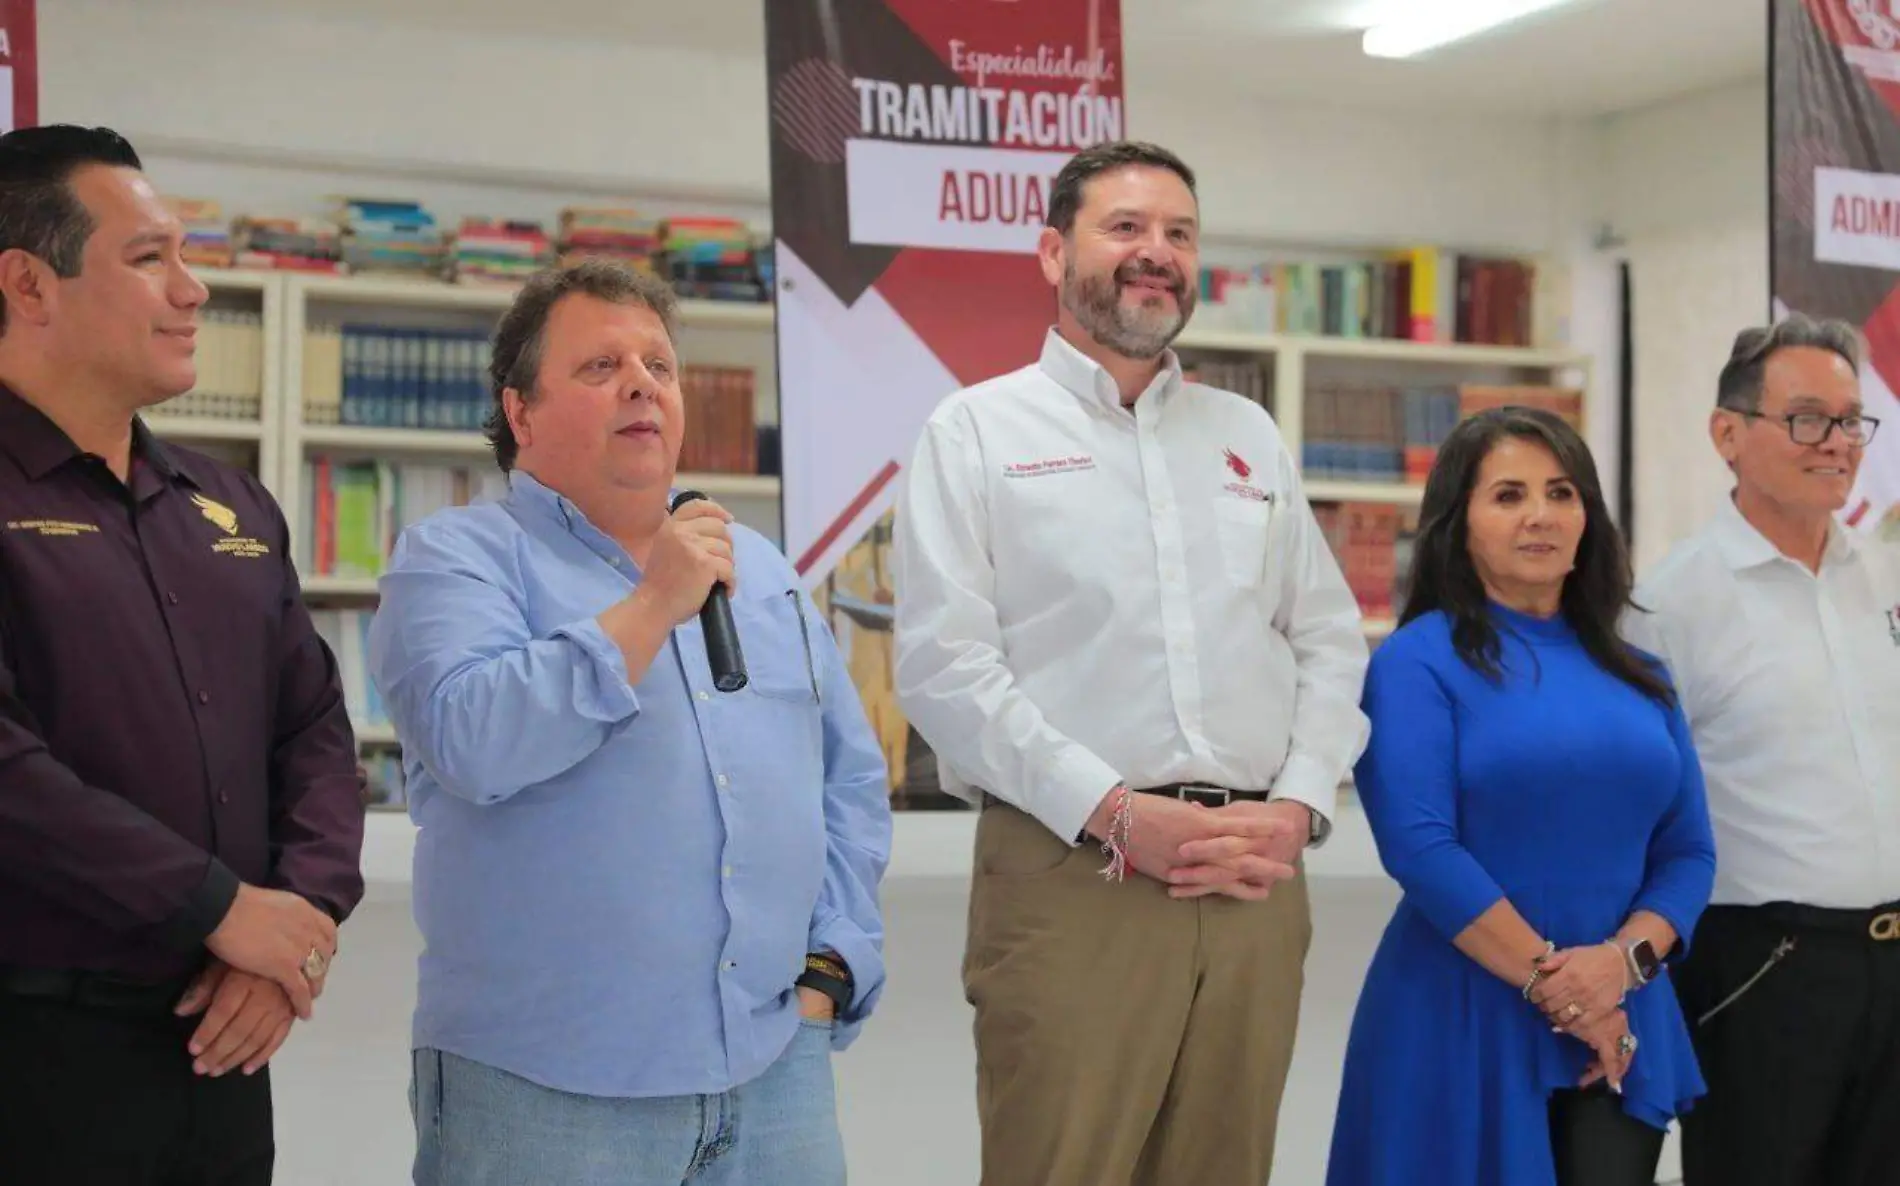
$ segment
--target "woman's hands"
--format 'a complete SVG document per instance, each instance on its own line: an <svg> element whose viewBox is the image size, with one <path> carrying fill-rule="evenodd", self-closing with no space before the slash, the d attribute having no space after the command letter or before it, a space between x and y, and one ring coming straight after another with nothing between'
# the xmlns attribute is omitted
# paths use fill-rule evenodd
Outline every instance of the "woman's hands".
<svg viewBox="0 0 1900 1186"><path fill-rule="evenodd" d="M1588 947L1561 950L1543 963L1544 974L1529 997L1558 1030L1575 1034L1579 1029L1596 1027L1619 1009L1630 987L1628 965L1622 951L1609 942Z"/></svg>

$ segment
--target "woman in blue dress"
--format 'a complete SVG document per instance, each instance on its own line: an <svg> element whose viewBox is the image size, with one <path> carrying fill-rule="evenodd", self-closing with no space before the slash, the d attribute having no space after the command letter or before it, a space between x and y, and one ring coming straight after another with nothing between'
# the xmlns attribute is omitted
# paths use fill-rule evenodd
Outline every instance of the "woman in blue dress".
<svg viewBox="0 0 1900 1186"><path fill-rule="evenodd" d="M1403 625L1374 653L1363 698L1372 734L1355 779L1385 867L1404 891L1371 965L1351 1030L1327 1186L1650 1186L1668 1122L1704 1092L1683 1016L1662 968L1685 944L1711 893L1715 855L1698 759L1665 671L1616 632L1632 591L1629 564L1585 442L1562 420L1543 411L1511 407L1478 414L1447 438L1426 488Z"/></svg>

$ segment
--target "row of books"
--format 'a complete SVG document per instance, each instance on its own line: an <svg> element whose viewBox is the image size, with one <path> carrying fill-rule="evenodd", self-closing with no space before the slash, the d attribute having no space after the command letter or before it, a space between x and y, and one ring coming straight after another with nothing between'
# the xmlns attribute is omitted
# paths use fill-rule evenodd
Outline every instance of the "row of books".
<svg viewBox="0 0 1900 1186"><path fill-rule="evenodd" d="M298 570L314 576L373 578L382 575L395 541L403 529L445 508L493 500L506 493L506 479L494 465L452 465L340 459L322 453L304 459L304 538L298 541Z"/></svg>
<svg viewBox="0 0 1900 1186"><path fill-rule="evenodd" d="M517 284L548 264L596 254L617 257L669 280L682 297L757 303L770 299L775 273L771 248L743 222L725 217L687 216L653 219L621 206L570 206L562 209L552 235L540 221L469 216L453 228L442 225L423 204L403 198L337 197L328 217L243 215L227 220L215 198L178 197L171 202L188 226L187 258L197 266L403 275L478 284Z"/></svg>
<svg viewBox="0 0 1900 1186"><path fill-rule="evenodd" d="M165 402L160 413L171 416L255 421L260 418L264 369L264 337L261 313L208 309L200 312L195 359L198 379L192 390Z"/></svg>
<svg viewBox="0 0 1900 1186"><path fill-rule="evenodd" d="M1410 568L1417 527L1417 510L1391 504L1363 502L1315 503L1313 514L1366 618L1387 621L1395 620L1405 607L1403 583Z"/></svg>
<svg viewBox="0 0 1900 1186"><path fill-rule="evenodd" d="M761 473L761 443L756 418L756 374L751 368L716 366L688 365L682 369L681 381L686 423L678 467L681 471L736 474Z"/></svg>
<svg viewBox="0 0 1900 1186"><path fill-rule="evenodd" d="M1440 445L1461 420L1488 408L1514 404L1544 408L1557 414L1581 431L1584 394L1579 389L1544 386L1475 384L1403 387L1318 384L1309 386L1305 396L1301 466L1306 479L1423 484L1429 476Z"/></svg>
<svg viewBox="0 0 1900 1186"><path fill-rule="evenodd" d="M382 730L390 727L390 720L380 695L368 675L369 631L374 614L372 610L313 608L310 612L313 627L329 648L336 661L340 684L350 722L355 730L375 729Z"/></svg>
<svg viewBox="0 0 1900 1186"><path fill-rule="evenodd" d="M1184 379L1242 395L1271 412L1273 408L1272 369L1257 360L1230 360L1214 358L1191 358L1183 361Z"/></svg>
<svg viewBox="0 0 1900 1186"><path fill-rule="evenodd" d="M1270 261L1243 267L1215 266L1202 269L1196 327L1240 332L1523 346L1537 344L1537 263L1521 258L1494 258L1421 247L1361 259Z"/></svg>
<svg viewBox="0 0 1900 1186"><path fill-rule="evenodd" d="M302 372L304 417L307 423L463 431L479 430L493 405L487 369L491 355L491 335L484 330L400 328L380 325L316 323L304 331Z"/></svg>

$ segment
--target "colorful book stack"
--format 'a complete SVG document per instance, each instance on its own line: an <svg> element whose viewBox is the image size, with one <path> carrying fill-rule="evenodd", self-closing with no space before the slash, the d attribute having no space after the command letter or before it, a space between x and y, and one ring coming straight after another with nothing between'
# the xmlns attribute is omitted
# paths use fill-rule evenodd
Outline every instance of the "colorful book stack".
<svg viewBox="0 0 1900 1186"><path fill-rule="evenodd" d="M506 490L506 479L493 464L452 465L342 460L319 454L305 460L305 537L299 541L299 569L314 575L367 578L380 577L395 540L403 529L442 509L495 499Z"/></svg>
<svg viewBox="0 0 1900 1186"><path fill-rule="evenodd" d="M214 199L175 197L167 200L167 204L184 225L186 235L182 255L185 263L190 266L228 269L233 264L235 253L229 221L224 217L220 203Z"/></svg>
<svg viewBox="0 0 1900 1186"><path fill-rule="evenodd" d="M453 246L453 275L458 283L514 286L524 282L552 258L550 240L538 222L473 218L465 218L455 235Z"/></svg>
<svg viewBox="0 0 1900 1186"><path fill-rule="evenodd" d="M357 425L374 427L471 431L480 428L492 405L486 366L491 352L488 332L480 330L414 328L352 323L340 325L314 324L305 332L303 370L305 420L311 423Z"/></svg>
<svg viewBox="0 0 1900 1186"><path fill-rule="evenodd" d="M1579 389L1534 385L1495 385L1471 384L1397 388L1322 384L1307 391L1302 446L1302 471L1310 479L1425 484L1436 459L1438 447L1460 421L1487 408L1514 405L1544 408L1582 430L1583 395Z"/></svg>
<svg viewBox="0 0 1900 1186"><path fill-rule="evenodd" d="M654 257L659 245L658 225L631 208L571 206L561 210L557 245L561 262L592 256L605 256L619 259L643 270L655 271Z"/></svg>
<svg viewBox="0 0 1900 1186"><path fill-rule="evenodd" d="M1365 617L1376 620L1394 620L1403 609L1403 579L1409 567L1416 527L1416 510L1389 504L1361 502L1315 504L1314 515Z"/></svg>
<svg viewBox="0 0 1900 1186"><path fill-rule="evenodd" d="M684 217L665 220L661 233L666 275L682 298L757 303L767 299L767 291L762 287L754 257L752 232L736 219L707 217Z"/></svg>
<svg viewBox="0 0 1900 1186"><path fill-rule="evenodd" d="M329 273L344 272L341 231L333 221L310 218L284 218L243 216L236 220L233 229L236 250L235 265L241 268L274 269Z"/></svg>
<svg viewBox="0 0 1900 1186"><path fill-rule="evenodd" d="M369 198L341 198L339 220L345 228L344 259L352 271L439 278L444 274L447 257L443 236L432 215L413 201Z"/></svg>
<svg viewBox="0 0 1900 1186"><path fill-rule="evenodd" d="M760 458L755 420L756 374L749 368L687 365L682 373L682 391L687 417L679 467L681 471L747 474L758 473Z"/></svg>

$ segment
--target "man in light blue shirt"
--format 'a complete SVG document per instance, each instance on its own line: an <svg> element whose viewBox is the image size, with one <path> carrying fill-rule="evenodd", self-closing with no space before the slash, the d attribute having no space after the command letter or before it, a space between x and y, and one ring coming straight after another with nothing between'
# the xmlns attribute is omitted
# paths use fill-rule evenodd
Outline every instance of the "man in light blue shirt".
<svg viewBox="0 0 1900 1186"><path fill-rule="evenodd" d="M425 943L413 1040L417 1186L838 1185L845 1178L829 1058L852 1041L881 992L882 930L876 894L892 835L886 765L831 636L781 554L708 500L668 513L684 424L672 295L665 284L614 262L592 260L538 275L501 322L490 372L497 399L488 432L510 487L502 502L445 511L407 529L396 545L370 641L372 673L402 740L416 840L414 906ZM716 582L726 584L750 682L736 693L715 689L697 614Z"/></svg>

